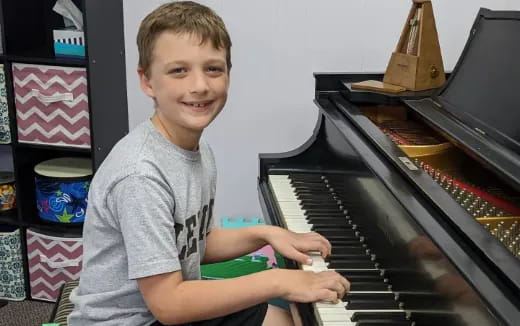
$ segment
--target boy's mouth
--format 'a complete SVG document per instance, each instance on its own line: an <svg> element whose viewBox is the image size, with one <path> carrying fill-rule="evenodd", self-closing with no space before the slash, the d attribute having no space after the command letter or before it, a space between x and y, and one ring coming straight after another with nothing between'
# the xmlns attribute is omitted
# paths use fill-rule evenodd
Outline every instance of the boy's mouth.
<svg viewBox="0 0 520 326"><path fill-rule="evenodd" d="M183 102L183 104L187 106L196 111L203 111L208 108L212 101L207 101L203 102Z"/></svg>

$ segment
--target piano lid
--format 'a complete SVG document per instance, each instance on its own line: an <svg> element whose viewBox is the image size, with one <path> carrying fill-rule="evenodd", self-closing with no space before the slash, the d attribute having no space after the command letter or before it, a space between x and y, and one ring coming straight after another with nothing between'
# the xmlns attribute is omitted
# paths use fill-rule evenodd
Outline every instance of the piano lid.
<svg viewBox="0 0 520 326"><path fill-rule="evenodd" d="M520 129L518 122L520 118L520 92L518 86L520 79L520 66L517 61L520 56L520 43L517 38L520 33L520 11L497 11L481 8L477 16L464 49L446 84L433 97L417 100L404 100L410 107L425 118L430 124L443 131L464 147L470 149L481 163L491 167L505 181L520 191Z"/></svg>
<svg viewBox="0 0 520 326"><path fill-rule="evenodd" d="M518 123L520 119L520 93L519 89L520 75L520 66L517 61L520 56L520 12L514 11L493 11L481 8L472 28L466 45L448 81L438 94L437 99L443 106L447 110L465 124L474 129L478 129L504 146L520 154L520 128Z"/></svg>

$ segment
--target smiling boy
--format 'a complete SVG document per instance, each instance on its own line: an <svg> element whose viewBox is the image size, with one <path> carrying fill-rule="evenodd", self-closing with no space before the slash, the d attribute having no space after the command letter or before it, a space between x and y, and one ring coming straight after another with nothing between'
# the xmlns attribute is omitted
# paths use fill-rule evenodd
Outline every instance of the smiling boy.
<svg viewBox="0 0 520 326"><path fill-rule="evenodd" d="M216 187L216 166L211 148L201 138L203 131L218 115L226 103L231 64L230 54L231 42L223 22L211 9L190 1L166 3L148 15L141 24L137 40L140 57L138 71L142 91L153 100L155 108L152 118L139 125L116 145L94 176L89 193L89 204L84 229L84 256L80 284L70 296L75 308L69 319L69 325L179 325L292 325L289 313L263 303L272 298L279 297L295 302L338 301L349 288L349 283L336 272L315 273L296 270L270 270L233 279L201 281L200 265L237 258L269 244L286 257L308 264L308 251L320 251L324 257L331 252L330 242L316 233L298 234L273 226L261 226L235 230L216 228L212 212Z"/></svg>

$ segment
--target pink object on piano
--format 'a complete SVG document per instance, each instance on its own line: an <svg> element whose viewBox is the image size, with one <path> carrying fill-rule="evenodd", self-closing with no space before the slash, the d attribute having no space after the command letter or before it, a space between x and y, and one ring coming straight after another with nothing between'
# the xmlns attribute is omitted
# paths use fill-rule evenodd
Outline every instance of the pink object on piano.
<svg viewBox="0 0 520 326"><path fill-rule="evenodd" d="M260 254L270 259L267 261L268 266L272 267L274 264L278 264L277 263L274 250L270 245L267 245L248 255L252 255L252 256Z"/></svg>

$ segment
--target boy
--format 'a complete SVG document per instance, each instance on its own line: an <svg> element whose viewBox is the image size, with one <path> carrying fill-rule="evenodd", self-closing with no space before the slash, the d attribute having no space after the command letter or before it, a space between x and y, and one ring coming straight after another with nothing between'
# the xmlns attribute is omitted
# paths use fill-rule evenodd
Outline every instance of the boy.
<svg viewBox="0 0 520 326"><path fill-rule="evenodd" d="M155 112L151 119L138 126L117 144L96 173L90 188L88 214L84 227L84 245L83 268L79 287L70 295L75 308L69 318L69 325L160 325L164 324L223 325L292 325L289 313L265 304L267 300L276 297L298 302L312 302L322 300L337 302L349 288L348 282L336 272L313 273L296 270L271 270L229 280L200 281L200 264L232 259L254 251L269 242L281 255L309 264L307 251L320 251L325 257L332 249L326 239L316 233L298 234L273 226L261 226L235 230L214 228L212 212L216 185L216 167L211 149L201 138L202 132L221 111L226 101L231 67L230 54L231 42L223 22L211 9L193 2L185 1L164 4L152 12L142 21L137 38L139 57L138 73L142 90L155 102Z"/></svg>

